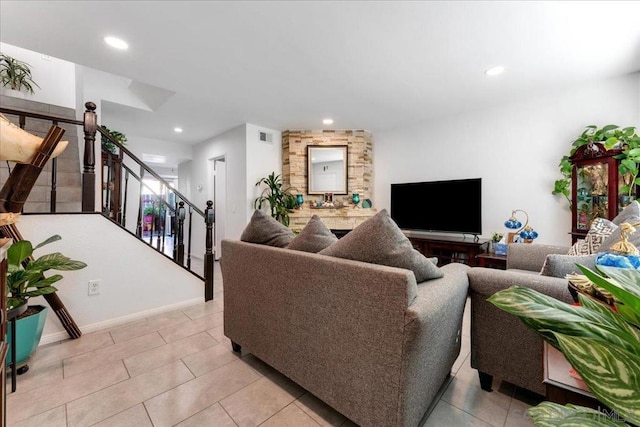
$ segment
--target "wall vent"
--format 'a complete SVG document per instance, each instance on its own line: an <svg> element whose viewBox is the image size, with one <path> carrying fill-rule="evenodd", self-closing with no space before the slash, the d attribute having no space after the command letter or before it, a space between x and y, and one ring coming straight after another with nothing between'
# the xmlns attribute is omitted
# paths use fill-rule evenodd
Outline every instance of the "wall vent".
<svg viewBox="0 0 640 427"><path fill-rule="evenodd" d="M262 142L270 144L272 144L273 140L273 136L271 133L263 132L259 132L259 141Z"/></svg>

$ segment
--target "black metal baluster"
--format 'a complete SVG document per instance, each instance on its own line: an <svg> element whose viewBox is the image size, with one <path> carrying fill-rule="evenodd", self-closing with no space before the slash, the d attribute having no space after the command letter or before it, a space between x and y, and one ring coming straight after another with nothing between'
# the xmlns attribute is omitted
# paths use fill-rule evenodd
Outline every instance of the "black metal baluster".
<svg viewBox="0 0 640 427"><path fill-rule="evenodd" d="M155 229L156 216L155 215L156 207L155 198L154 198L151 203L152 209L152 218L150 230L149 244L153 247L153 236Z"/></svg>
<svg viewBox="0 0 640 427"><path fill-rule="evenodd" d="M127 202L128 196L128 189L129 171L125 169L125 176L124 181L125 179L124 192L123 208L122 215L122 226L125 227L126 225Z"/></svg>
<svg viewBox="0 0 640 427"><path fill-rule="evenodd" d="M164 204L164 196L165 188L164 184L161 184L160 189L160 234L162 234L162 245L160 246L160 236L158 236L158 250L164 254L164 236L167 217L167 210Z"/></svg>
<svg viewBox="0 0 640 427"><path fill-rule="evenodd" d="M184 202L180 200L178 211L177 210L178 224L177 237L178 241L177 248L177 261L180 265L184 265L184 238L183 240L184 232L184 227L185 211Z"/></svg>
<svg viewBox="0 0 640 427"><path fill-rule="evenodd" d="M57 158L53 158L51 161L51 178L50 201L50 213L56 213L57 191Z"/></svg>
<svg viewBox="0 0 640 427"><path fill-rule="evenodd" d="M210 199L207 203L207 207L205 211L206 235L204 267L205 287L205 301L209 301L213 299L214 291L214 265L213 242L213 225L215 220L215 216L213 208L213 203Z"/></svg>
<svg viewBox="0 0 640 427"><path fill-rule="evenodd" d="M189 219L188 238L188 243L187 241L188 246L187 263L187 267L191 272L191 252L192 230L192 225L193 211L191 205L189 207Z"/></svg>
<svg viewBox="0 0 640 427"><path fill-rule="evenodd" d="M143 182L142 180L144 176L144 170L141 165L140 169L139 190L139 202L138 217L136 229L136 233L139 238L143 240L143 232L144 228L143 221L143 206L144 202L143 187Z"/></svg>
<svg viewBox="0 0 640 427"><path fill-rule="evenodd" d="M111 192L110 185L113 178L112 173L113 166L113 162L112 155L109 153L107 156L107 177L106 188L105 203L104 214L107 218L111 217L112 204L111 203Z"/></svg>

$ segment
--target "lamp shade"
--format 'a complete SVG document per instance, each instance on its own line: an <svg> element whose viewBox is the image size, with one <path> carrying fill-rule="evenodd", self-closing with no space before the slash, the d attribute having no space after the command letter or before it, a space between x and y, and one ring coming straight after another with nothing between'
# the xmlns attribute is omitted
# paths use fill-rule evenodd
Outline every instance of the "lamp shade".
<svg viewBox="0 0 640 427"><path fill-rule="evenodd" d="M505 222L504 224L507 228L512 229L518 229L522 227L522 223L515 218L516 217L512 217L506 221Z"/></svg>

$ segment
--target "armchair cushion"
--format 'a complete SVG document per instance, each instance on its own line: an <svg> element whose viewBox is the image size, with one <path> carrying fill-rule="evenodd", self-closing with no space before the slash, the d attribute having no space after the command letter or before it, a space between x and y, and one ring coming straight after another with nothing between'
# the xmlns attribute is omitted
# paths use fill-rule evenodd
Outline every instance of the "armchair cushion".
<svg viewBox="0 0 640 427"><path fill-rule="evenodd" d="M558 277L563 278L568 274L582 274L576 264L580 264L591 269L595 269L595 259L597 254L578 256L555 254L549 254L546 258L540 274L546 276Z"/></svg>

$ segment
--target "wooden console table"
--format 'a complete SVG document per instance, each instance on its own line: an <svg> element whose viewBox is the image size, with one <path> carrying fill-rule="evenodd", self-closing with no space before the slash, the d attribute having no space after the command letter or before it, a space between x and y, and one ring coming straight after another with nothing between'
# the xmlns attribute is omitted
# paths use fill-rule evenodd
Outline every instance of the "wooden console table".
<svg viewBox="0 0 640 427"><path fill-rule="evenodd" d="M506 270L507 259L507 255L498 255L491 253L483 253L476 256L477 265L481 267L499 269Z"/></svg>
<svg viewBox="0 0 640 427"><path fill-rule="evenodd" d="M412 243L415 249L427 257L437 257L440 265L456 262L467 264L471 266L478 266L478 257L482 252L481 245L486 241L481 239L475 242L473 238L463 238L451 236L432 236L427 237L421 236L415 236L407 234L407 236Z"/></svg>

